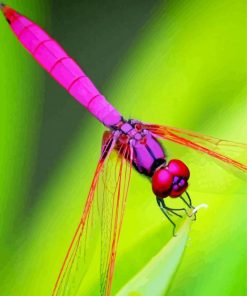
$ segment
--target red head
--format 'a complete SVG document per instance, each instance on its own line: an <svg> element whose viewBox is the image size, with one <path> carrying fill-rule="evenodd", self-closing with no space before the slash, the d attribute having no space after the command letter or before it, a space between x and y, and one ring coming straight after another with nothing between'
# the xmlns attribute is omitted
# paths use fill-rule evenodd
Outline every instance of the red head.
<svg viewBox="0 0 247 296"><path fill-rule="evenodd" d="M188 181L190 174L188 167L181 161L173 159L169 162L167 166L162 166L157 169L154 173L152 177L152 187L153 191L157 197L163 198L169 196L174 198L179 196L187 189L188 185Z"/></svg>

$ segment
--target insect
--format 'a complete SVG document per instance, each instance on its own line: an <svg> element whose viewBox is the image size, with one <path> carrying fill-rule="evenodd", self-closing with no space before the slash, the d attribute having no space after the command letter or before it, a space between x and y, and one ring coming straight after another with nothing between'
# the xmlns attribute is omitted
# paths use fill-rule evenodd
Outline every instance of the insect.
<svg viewBox="0 0 247 296"><path fill-rule="evenodd" d="M175 128L145 123L132 119L127 120L109 103L75 62L52 38L34 23L11 8L1 3L0 7L10 25L12 30L22 44L43 67L81 104L95 117L108 128L103 137L101 155L93 179L82 215L62 266L53 290L52 295L74 295L78 291L84 272L77 262L83 262L84 252L90 240L90 229L95 208L100 212L102 221L101 232L100 295L110 295L113 277L117 249L131 176L132 168L144 175L151 181L152 187L158 206L173 226L173 233L175 234L175 225L171 215L176 215L180 217L182 213L195 218L196 210L193 206L189 195L187 191L190 174L189 168L181 160L173 159L168 161L160 140L168 140L193 149L209 155L243 171L247 171L247 165L226 155L221 147L238 147L246 150L246 145L222 140ZM167 207L166 201L167 197L179 199L184 203L184 207L178 208ZM96 199L100 187L102 187L101 199L98 205ZM116 165L111 168L109 159L115 157Z"/></svg>

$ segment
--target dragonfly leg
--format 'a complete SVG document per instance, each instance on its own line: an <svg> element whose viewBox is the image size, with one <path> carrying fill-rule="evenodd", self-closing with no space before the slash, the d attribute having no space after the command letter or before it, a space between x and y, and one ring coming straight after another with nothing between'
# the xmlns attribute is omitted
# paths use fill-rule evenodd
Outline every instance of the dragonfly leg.
<svg viewBox="0 0 247 296"><path fill-rule="evenodd" d="M185 200L186 199L182 197L184 196L180 196L180 199L190 208L192 208L191 204L190 204Z"/></svg>
<svg viewBox="0 0 247 296"><path fill-rule="evenodd" d="M190 196L186 190L185 193L188 199L190 207L194 209L194 205L193 207L192 202Z"/></svg>
<svg viewBox="0 0 247 296"><path fill-rule="evenodd" d="M169 212L170 212L180 217L181 219L182 217L183 216L175 212L178 211L184 211L187 216L189 216L189 214L186 209L187 208L171 208L166 206L164 201L165 200L161 199L162 206Z"/></svg>
<svg viewBox="0 0 247 296"><path fill-rule="evenodd" d="M163 213L173 226L173 236L176 236L175 232L176 226L176 225L173 221L169 216L171 213L170 214L168 210L167 210L165 205L163 199L161 199L157 197L157 199L156 197L157 203L159 207ZM176 214L175 212L174 214Z"/></svg>
<svg viewBox="0 0 247 296"><path fill-rule="evenodd" d="M195 208L192 204L192 202L190 196L186 190L185 193L187 197L188 201L182 196L180 196L180 199L191 209L195 209ZM196 219L196 212L195 212L191 215L187 215L190 217L194 216L193 217L193 221L197 220Z"/></svg>
<svg viewBox="0 0 247 296"><path fill-rule="evenodd" d="M160 202L160 205L161 203L163 209L165 209L166 213L170 216L174 215L173 214L181 218L182 218L182 215L179 214L174 211L179 210L186 210L184 209L176 209L170 208L166 206L164 201L165 200L161 199L158 198Z"/></svg>

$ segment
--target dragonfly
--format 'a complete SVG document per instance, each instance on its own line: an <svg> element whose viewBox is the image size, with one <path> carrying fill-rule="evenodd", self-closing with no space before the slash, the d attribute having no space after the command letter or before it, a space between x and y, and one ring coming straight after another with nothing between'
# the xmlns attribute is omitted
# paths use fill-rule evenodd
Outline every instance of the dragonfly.
<svg viewBox="0 0 247 296"><path fill-rule="evenodd" d="M234 149L246 152L247 145L223 140L182 129L162 125L146 123L135 119L125 119L119 111L114 108L98 90L84 72L77 64L63 49L58 43L36 24L29 19L8 6L0 4L1 9L13 32L20 42L41 66L73 97L107 128L103 136L100 156L85 203L83 212L63 262L51 294L55 296L60 295L75 295L83 284L83 280L86 271L82 266L86 259L90 243L91 230L95 213L100 214L101 219L100 230L101 234L100 261L100 284L99 295L110 295L112 286L117 250L132 173L133 169L140 174L146 176L151 183L153 192L158 206L172 225L174 236L176 225L172 217L186 215L195 220L198 207L193 206L188 190L190 174L188 166L179 159L172 159L168 161L166 153L161 142L163 140L173 142L208 155L241 171L246 172L247 168L246 162L236 157L229 156L227 148ZM168 197L172 199L181 200L182 207L168 207L167 202Z"/></svg>

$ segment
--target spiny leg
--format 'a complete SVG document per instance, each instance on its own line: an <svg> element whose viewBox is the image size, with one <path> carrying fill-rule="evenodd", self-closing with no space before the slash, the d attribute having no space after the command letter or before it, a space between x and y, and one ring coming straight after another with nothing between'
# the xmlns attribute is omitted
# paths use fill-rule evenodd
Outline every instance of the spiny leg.
<svg viewBox="0 0 247 296"><path fill-rule="evenodd" d="M173 226L173 236L176 236L175 232L176 226L176 225L169 216L164 203L163 199L161 199L157 197L157 199L156 197L157 203L159 207L163 213L167 218Z"/></svg>

